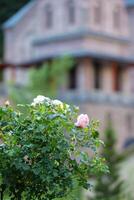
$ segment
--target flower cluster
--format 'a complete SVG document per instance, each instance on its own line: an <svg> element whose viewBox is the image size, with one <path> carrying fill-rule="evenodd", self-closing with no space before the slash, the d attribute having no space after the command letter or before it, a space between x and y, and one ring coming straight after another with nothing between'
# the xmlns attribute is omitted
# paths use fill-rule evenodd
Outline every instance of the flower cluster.
<svg viewBox="0 0 134 200"><path fill-rule="evenodd" d="M55 99L57 100L51 100L50 98L40 95L39 95L35 98L34 99L31 105L34 106L42 104L46 104L44 103L54 105L60 107L62 109L64 109L64 105L65 105L66 109L69 109L69 105L68 104L63 104L63 102L60 102L62 101ZM87 114L82 114L77 117L77 122L75 123L76 127L82 128L86 128L89 124L89 118Z"/></svg>
<svg viewBox="0 0 134 200"><path fill-rule="evenodd" d="M50 101L51 100L47 97L41 96L43 95L38 95L37 97L33 99L33 101L31 105L34 106L45 103L45 102L49 103Z"/></svg>
<svg viewBox="0 0 134 200"><path fill-rule="evenodd" d="M33 99L33 101L31 105L34 106L42 104L49 104L57 106L61 106L62 109L63 106L63 102L60 102L62 101L55 99L57 100L51 100L50 98L40 95L37 96L37 97Z"/></svg>

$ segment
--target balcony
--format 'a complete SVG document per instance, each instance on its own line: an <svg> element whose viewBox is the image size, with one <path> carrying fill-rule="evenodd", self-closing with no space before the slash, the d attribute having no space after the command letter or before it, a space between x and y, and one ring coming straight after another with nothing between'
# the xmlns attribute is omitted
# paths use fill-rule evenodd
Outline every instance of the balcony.
<svg viewBox="0 0 134 200"><path fill-rule="evenodd" d="M59 98L67 102L71 102L79 104L87 103L104 104L110 104L114 106L114 105L123 106L129 106L134 108L134 95L130 96L124 94L116 93L111 94L107 94L101 91L97 91L83 92L74 90L72 91L68 91L65 93L59 95Z"/></svg>

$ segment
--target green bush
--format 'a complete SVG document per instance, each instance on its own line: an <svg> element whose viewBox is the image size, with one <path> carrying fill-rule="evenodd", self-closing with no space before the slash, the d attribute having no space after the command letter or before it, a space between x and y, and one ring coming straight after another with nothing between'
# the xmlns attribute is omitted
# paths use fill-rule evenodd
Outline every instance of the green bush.
<svg viewBox="0 0 134 200"><path fill-rule="evenodd" d="M0 148L0 185L1 199L5 199L5 194L8 194L11 200L19 199L33 200L31 199L46 200L51 200L55 198L65 197L69 192L73 190L76 180L78 185L87 189L90 185L88 181L90 175L95 174L99 171L105 172L107 169L104 159L98 156L98 148L103 142L99 139L97 129L99 123L91 120L89 123L87 115L82 115L81 117L85 118L84 124L80 123L80 116L78 118L76 123L74 123L78 114L78 108L74 106L70 106L57 100L52 100L42 96L37 96L31 105L18 105L18 106L27 108L25 114L15 111L7 101L5 107L0 107L0 138L1 143ZM91 156L89 156L89 148L90 150Z"/></svg>

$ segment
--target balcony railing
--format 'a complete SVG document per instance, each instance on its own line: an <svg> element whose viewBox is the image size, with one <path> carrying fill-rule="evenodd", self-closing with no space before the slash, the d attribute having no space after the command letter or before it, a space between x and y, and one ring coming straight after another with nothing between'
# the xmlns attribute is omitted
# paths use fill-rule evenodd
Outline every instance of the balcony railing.
<svg viewBox="0 0 134 200"><path fill-rule="evenodd" d="M60 99L61 99L67 102L72 102L76 104L83 103L89 103L104 104L108 104L125 106L129 106L134 107L134 95L127 95L119 93L107 94L103 92L99 91L84 92L76 91L68 91L64 93L59 95Z"/></svg>

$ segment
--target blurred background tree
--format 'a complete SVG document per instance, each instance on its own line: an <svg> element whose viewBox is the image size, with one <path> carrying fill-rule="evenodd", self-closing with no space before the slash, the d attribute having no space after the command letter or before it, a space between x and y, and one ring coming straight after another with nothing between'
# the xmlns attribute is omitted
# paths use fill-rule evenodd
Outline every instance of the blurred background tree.
<svg viewBox="0 0 134 200"><path fill-rule="evenodd" d="M41 68L37 69L38 68L33 68L30 72L30 78L29 89L34 95L35 96L39 94L43 94L47 96L53 97L57 96L58 92L64 90L64 88L67 83L68 78L68 74L71 68L73 67L74 63L73 59L68 57L63 57L65 58L56 59L43 65Z"/></svg>
<svg viewBox="0 0 134 200"><path fill-rule="evenodd" d="M127 200L134 200L134 194L133 190L134 186L134 159L133 154L134 156L134 147L132 146L131 146L125 151L124 156L125 158L121 164L121 177L123 177L125 181L124 182L122 188L123 197Z"/></svg>
<svg viewBox="0 0 134 200"><path fill-rule="evenodd" d="M104 140L105 144L105 147L103 152L102 153L106 159L108 167L110 172L107 174L98 176L95 189L95 196L94 200L119 200L121 195L122 186L123 182L120 179L119 167L119 163L122 161L122 157L117 153L116 148L116 137L111 123L109 122L104 134L105 138Z"/></svg>
<svg viewBox="0 0 134 200"><path fill-rule="evenodd" d="M0 58L2 58L3 52L3 38L2 29L1 25L9 18L14 14L24 5L28 2L30 1L28 0L0 0Z"/></svg>
<svg viewBox="0 0 134 200"><path fill-rule="evenodd" d="M70 70L74 65L74 61L72 58L68 57L66 57L62 58L56 59L50 62L48 62L44 64L39 68L31 68L29 71L29 81L27 85L21 86L16 86L16 84L11 84L10 89L10 98L15 104L24 103L30 103L35 96L40 95L48 96L53 98L58 96L59 90L61 93L67 83L68 77L67 79Z"/></svg>

